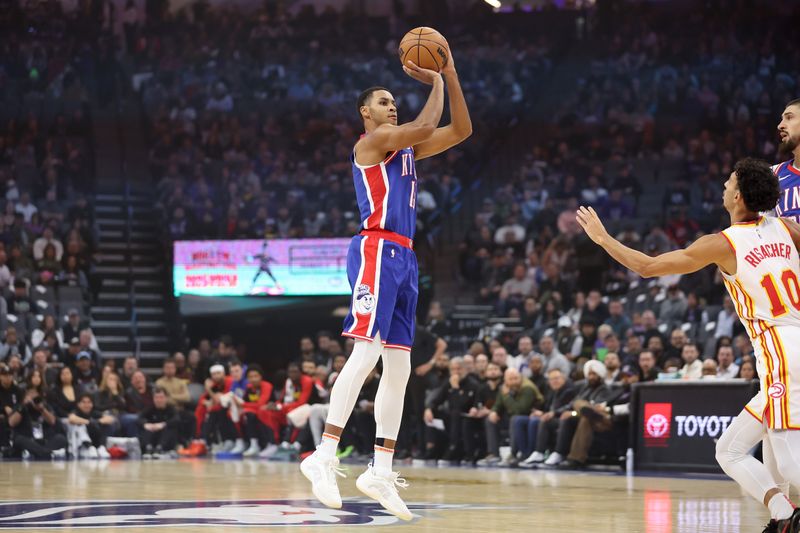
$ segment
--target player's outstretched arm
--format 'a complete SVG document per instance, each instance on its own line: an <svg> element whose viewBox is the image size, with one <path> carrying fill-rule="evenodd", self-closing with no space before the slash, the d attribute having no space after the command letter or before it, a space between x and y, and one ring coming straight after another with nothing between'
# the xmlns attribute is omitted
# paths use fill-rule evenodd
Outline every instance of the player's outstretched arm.
<svg viewBox="0 0 800 533"><path fill-rule="evenodd" d="M629 269L646 278L695 272L711 264L716 264L729 274L736 273L736 258L725 237L721 234L705 235L685 249L670 252L652 257L624 245L609 235L593 208L582 206L577 213L577 220L588 236L605 250L616 260Z"/></svg>
<svg viewBox="0 0 800 533"><path fill-rule="evenodd" d="M472 124L467 105L462 91L453 59L452 52L448 49L449 57L448 64L444 67L443 72L447 87L450 104L451 121L449 125L437 128L429 139L419 144L414 146L416 160L424 159L442 152L462 142L472 134Z"/></svg>
<svg viewBox="0 0 800 533"><path fill-rule="evenodd" d="M442 115L444 100L444 81L439 73L431 70L421 68L409 61L403 67L404 71L413 78L423 83L432 85L432 89L426 103L415 120L399 126L388 124L382 124L359 142L360 146L359 152L364 149L371 153L378 153L382 155L388 152L402 149L410 146L414 146L430 138L436 130Z"/></svg>

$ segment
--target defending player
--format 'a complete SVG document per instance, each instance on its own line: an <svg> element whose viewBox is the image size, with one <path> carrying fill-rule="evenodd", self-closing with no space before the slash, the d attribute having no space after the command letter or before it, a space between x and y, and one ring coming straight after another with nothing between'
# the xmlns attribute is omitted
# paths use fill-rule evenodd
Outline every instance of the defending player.
<svg viewBox="0 0 800 533"><path fill-rule="evenodd" d="M776 209L777 216L790 218L796 222L800 222L800 168L796 163L800 158L800 99L794 99L787 104L781 116L781 121L778 126L778 132L780 137L779 152L784 157L792 158L772 167L773 171L779 179L781 194Z"/></svg>
<svg viewBox="0 0 800 533"><path fill-rule="evenodd" d="M738 161L725 184L723 203L731 218L731 226L721 233L703 236L687 248L652 257L626 247L609 235L593 208L580 207L576 218L591 239L601 246L616 260L643 277L692 273L714 263L719 267L738 314L753 343L762 389L735 419L718 441L716 457L725 472L736 481L752 496L769 508L772 519L765 532L796 533L800 530L800 513L780 490L767 467L748 453L762 439L771 444L778 470L783 477L794 485L800 484L800 425L800 358L787 350L800 345L800 283L797 276L800 241L800 225L791 221L758 214L772 209L776 204L780 191L777 178L766 163L750 159Z"/></svg>
<svg viewBox="0 0 800 533"><path fill-rule="evenodd" d="M302 462L301 471L311 481L314 495L325 505L339 509L342 504L335 476L345 476L338 468L336 453L338 441L367 375L382 356L383 371L375 402L376 434L374 460L357 480L357 487L399 518L410 521L412 516L396 490L407 485L392 469L392 458L401 420L405 390L410 371L410 348L413 342L417 295L417 263L412 244L416 223L417 180L414 162L442 152L466 139L472 132L471 122L452 59L449 53L450 59L443 71L450 101L452 123L445 127L438 127L444 104L444 81L439 73L421 68L410 62L402 67L409 76L432 87L428 100L416 120L397 126L397 109L393 95L385 88L373 87L363 92L357 102L366 132L355 145L351 158L354 180L363 229L352 241L348 253L348 277L353 291L350 314L345 318L343 335L357 339L353 352L337 379L331 393L329 412L321 442L316 451Z"/></svg>

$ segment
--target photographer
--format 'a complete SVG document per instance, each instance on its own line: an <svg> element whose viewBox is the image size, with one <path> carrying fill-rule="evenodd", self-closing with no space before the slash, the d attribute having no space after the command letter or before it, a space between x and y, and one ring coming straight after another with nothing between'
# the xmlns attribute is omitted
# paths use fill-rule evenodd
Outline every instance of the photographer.
<svg viewBox="0 0 800 533"><path fill-rule="evenodd" d="M28 455L38 459L65 458L67 441L57 421L56 417L46 403L42 376L38 370L34 370L26 382L27 389L23 399L8 418L8 424L14 431L13 441L15 449L21 451L24 458Z"/></svg>

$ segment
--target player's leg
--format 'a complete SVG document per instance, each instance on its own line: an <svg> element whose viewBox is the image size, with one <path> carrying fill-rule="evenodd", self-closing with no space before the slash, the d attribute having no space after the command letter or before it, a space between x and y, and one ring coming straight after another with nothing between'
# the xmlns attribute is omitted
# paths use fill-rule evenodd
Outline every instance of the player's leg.
<svg viewBox="0 0 800 533"><path fill-rule="evenodd" d="M771 438L764 438L762 442L762 454L764 463L781 492L787 496L790 496L791 485L789 482L779 470L772 443Z"/></svg>
<svg viewBox="0 0 800 533"><path fill-rule="evenodd" d="M392 301L391 320L382 357L383 372L376 396L375 405L376 434L374 459L372 465L357 479L357 487L366 495L379 501L384 508L403 520L411 520L413 516L397 493L397 487L406 488L407 484L392 467L395 446L402 418L406 386L411 372L410 351L413 342L415 313L418 293L416 258L412 251L389 243L394 254L387 253L384 263L383 274L393 280L394 298L387 294Z"/></svg>
<svg viewBox="0 0 800 533"><path fill-rule="evenodd" d="M356 236L351 241L347 266L349 282L353 291L350 312L344 320L343 334L357 339L352 353L336 380L331 392L329 409L323 434L318 449L301 463L301 471L312 483L312 491L323 504L333 508L341 508L341 499L336 481L336 475L344 476L338 468L336 451L342 432L353 409L359 393L368 374L375 367L383 349L379 332L388 329L388 315L381 316L386 283L382 283L383 241L375 238Z"/></svg>
<svg viewBox="0 0 800 533"><path fill-rule="evenodd" d="M743 410L732 422L717 442L716 451L716 458L725 473L733 479L749 494L756 500L764 503L769 509L773 519L778 520L788 518L794 510L792 504L781 492L766 466L749 454L753 447L761 440L767 436L767 431L763 423L757 419L747 410Z"/></svg>

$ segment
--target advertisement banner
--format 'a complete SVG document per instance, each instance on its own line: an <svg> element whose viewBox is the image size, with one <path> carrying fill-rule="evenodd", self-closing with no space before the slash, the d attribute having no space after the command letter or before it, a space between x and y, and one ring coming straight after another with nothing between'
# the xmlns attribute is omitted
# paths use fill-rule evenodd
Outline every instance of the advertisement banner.
<svg viewBox="0 0 800 533"><path fill-rule="evenodd" d="M756 392L753 383L742 380L674 381L637 384L634 389L635 464L637 469L671 469L693 471L721 471L715 459L715 448L717 440Z"/></svg>
<svg viewBox="0 0 800 533"><path fill-rule="evenodd" d="M350 238L345 238L327 239L245 240L215 241L178 241L174 243L174 256L173 275L175 296L186 294L209 296L238 296L247 295L270 296L326 296L351 294L346 273L346 259Z"/></svg>

